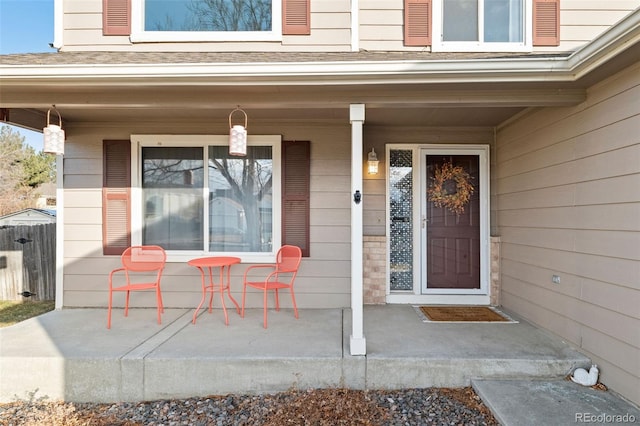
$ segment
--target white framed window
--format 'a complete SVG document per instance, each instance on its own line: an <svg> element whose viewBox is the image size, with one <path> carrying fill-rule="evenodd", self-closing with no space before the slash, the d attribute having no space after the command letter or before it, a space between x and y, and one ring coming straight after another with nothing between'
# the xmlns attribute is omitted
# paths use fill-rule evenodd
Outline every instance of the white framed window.
<svg viewBox="0 0 640 426"><path fill-rule="evenodd" d="M218 41L280 41L282 37L282 0L132 0L132 17L131 42L195 42Z"/></svg>
<svg viewBox="0 0 640 426"><path fill-rule="evenodd" d="M169 261L185 261L196 256L221 255L237 256L248 262L269 262L274 260L276 252L281 244L281 166L280 162L281 137L270 135L249 135L246 157L228 155L228 135L132 135L132 205L131 210L132 244L154 244L162 246L167 251Z"/></svg>
<svg viewBox="0 0 640 426"><path fill-rule="evenodd" d="M433 0L433 30L432 51L439 52L527 52L532 51L532 35L533 11L532 0Z"/></svg>

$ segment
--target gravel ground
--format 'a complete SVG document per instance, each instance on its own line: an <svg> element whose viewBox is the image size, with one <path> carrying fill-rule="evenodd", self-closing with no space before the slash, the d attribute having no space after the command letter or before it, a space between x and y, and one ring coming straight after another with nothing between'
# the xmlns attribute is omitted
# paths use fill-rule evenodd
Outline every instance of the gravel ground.
<svg viewBox="0 0 640 426"><path fill-rule="evenodd" d="M391 391L373 390L326 389L302 391L296 390L274 394L254 395L231 395L135 403L99 404L49 402L41 400L0 404L0 425L74 426L85 425L159 426L196 425L233 426L331 425L497 425L495 418L471 388L456 389L444 388L410 389Z"/></svg>

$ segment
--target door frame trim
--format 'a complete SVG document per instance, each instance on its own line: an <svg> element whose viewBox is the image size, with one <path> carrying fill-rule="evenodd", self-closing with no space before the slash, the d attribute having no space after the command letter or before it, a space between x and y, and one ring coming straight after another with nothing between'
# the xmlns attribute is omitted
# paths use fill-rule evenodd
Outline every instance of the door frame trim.
<svg viewBox="0 0 640 426"><path fill-rule="evenodd" d="M413 235L414 247L419 248L413 252L413 291L390 291L390 253L387 248L386 297L387 303L423 303L446 304L490 304L490 160L490 146L486 144L386 144L386 158L390 158L390 151L394 149L413 150L413 156L412 162L414 183L413 194L414 203L413 210L413 220L414 226ZM480 289L439 289L422 292L423 274L427 274L422 265L422 257L425 252L426 240L423 236L426 232L426 228L421 228L421 219L423 208L422 193L426 176L426 171L422 163L423 155L436 155L440 154L459 155L479 155L480 183ZM387 164L385 194L386 216L389 217L389 173ZM387 220L386 235L388 249L390 241L390 226Z"/></svg>

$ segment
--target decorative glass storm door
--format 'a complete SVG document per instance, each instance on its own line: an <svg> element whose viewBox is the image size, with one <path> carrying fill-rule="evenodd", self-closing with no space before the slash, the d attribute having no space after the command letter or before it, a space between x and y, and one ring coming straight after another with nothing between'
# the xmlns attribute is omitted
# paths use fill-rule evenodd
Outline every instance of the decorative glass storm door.
<svg viewBox="0 0 640 426"><path fill-rule="evenodd" d="M476 294L486 291L481 284L481 198L481 166L480 155L471 151L438 150L422 149L421 154L421 225L422 266L421 289L423 294Z"/></svg>

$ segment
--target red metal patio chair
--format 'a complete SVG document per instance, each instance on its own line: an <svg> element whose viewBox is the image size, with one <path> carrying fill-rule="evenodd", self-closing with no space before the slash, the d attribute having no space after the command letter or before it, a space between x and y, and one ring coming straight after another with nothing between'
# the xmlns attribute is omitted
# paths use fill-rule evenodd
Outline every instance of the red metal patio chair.
<svg viewBox="0 0 640 426"><path fill-rule="evenodd" d="M267 326L267 294L269 290L274 290L275 294L275 306L277 311L279 311L279 304L278 291L285 288L289 289L292 299L295 317L298 318L298 312L296 304L293 286L301 260L302 254L300 247L289 245L283 245L277 253L275 264L259 264L250 266L245 272L243 281L242 312L242 317L244 317L247 285L263 291L263 308L264 312L263 325L266 330ZM261 268L271 270L263 280L257 281L251 280L249 275L254 271Z"/></svg>
<svg viewBox="0 0 640 426"><path fill-rule="evenodd" d="M133 246L126 249L121 256L122 266L112 271L109 276L109 288L108 317L107 328L110 329L111 325L111 316L113 292L121 291L126 293L124 315L128 316L129 300L131 291L144 291L153 290L156 292L157 306L157 316L158 324L161 324L161 315L164 311L161 293L160 284L161 277L166 263L166 253L162 247L153 245L146 246ZM114 275L123 271L125 284L118 286L114 286ZM152 278L155 271L155 277L150 279L150 275Z"/></svg>

